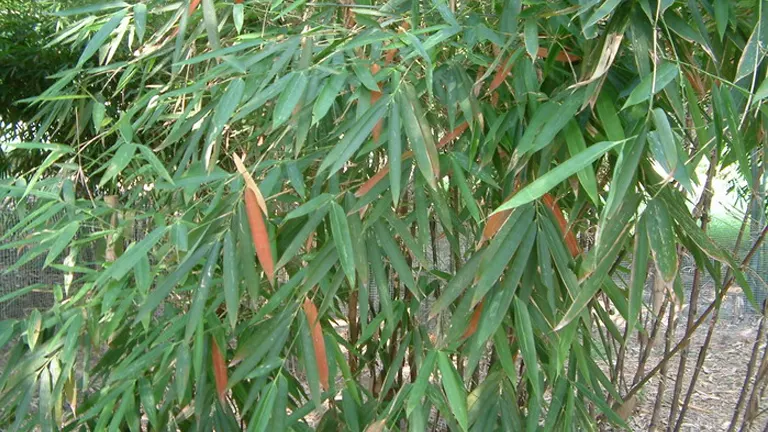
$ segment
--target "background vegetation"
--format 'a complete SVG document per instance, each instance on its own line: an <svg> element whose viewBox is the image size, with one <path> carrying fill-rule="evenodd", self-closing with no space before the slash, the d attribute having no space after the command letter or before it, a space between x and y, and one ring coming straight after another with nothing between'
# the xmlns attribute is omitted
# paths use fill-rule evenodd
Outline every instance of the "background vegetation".
<svg viewBox="0 0 768 432"><path fill-rule="evenodd" d="M406 0L348 2L183 0L179 1L50 3L52 13L3 14L2 37L14 40L31 26L57 30L55 34L2 49L3 58L25 58L46 67L3 70L2 121L11 128L0 192L22 221L2 237L23 236L3 247L24 251L16 266L40 257L66 274L61 285L28 287L0 299L5 302L37 288L53 291L54 306L23 321L0 321L0 343L9 349L0 380L0 425L10 430L385 430L424 430L437 422L453 430L577 430L626 425L642 387L672 361L681 364L669 412L654 408L653 427L681 428L698 376L684 377L690 336L714 322L730 286L739 285L755 309L760 287L746 281L740 259L707 236L713 178L721 174L744 186L754 215L743 220L748 262L766 236L755 215L764 213L765 109L768 2L709 0L502 1ZM701 273L716 280L714 301L697 308ZM692 290L682 289L680 267L685 256L696 263ZM636 371L624 367L631 337L642 341ZM663 337L666 349L658 364L647 364L649 350ZM686 321L681 338L673 333L678 318ZM737 406L733 428L749 402ZM134 241L136 227L146 228L146 235ZM99 243L95 257L81 252ZM7 87L15 78L30 84ZM696 361L706 358L708 341Z"/></svg>

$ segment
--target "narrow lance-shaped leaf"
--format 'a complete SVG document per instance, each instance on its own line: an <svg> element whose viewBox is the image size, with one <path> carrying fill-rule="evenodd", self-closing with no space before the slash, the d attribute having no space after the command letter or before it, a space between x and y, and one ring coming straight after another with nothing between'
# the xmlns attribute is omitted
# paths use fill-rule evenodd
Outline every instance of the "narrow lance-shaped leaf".
<svg viewBox="0 0 768 432"><path fill-rule="evenodd" d="M631 273L631 281L629 289L629 299L627 325L629 330L632 331L637 323L639 318L643 300L643 295L645 283L647 277L649 248L645 217L641 217L636 225L635 232L635 242L633 252L633 265Z"/></svg>
<svg viewBox="0 0 768 432"><path fill-rule="evenodd" d="M441 351L437 353L438 366L441 374L443 386L450 406L457 421L462 430L468 431L468 416L466 391L459 375L447 354Z"/></svg>
<svg viewBox="0 0 768 432"><path fill-rule="evenodd" d="M518 192L509 200L494 210L494 214L506 210L514 208L532 201L540 197L560 183L569 177L593 162L609 150L624 141L618 141L616 142L603 142L592 145L582 152L564 162L531 183Z"/></svg>
<svg viewBox="0 0 768 432"><path fill-rule="evenodd" d="M234 331L236 326L240 302L239 287L238 264L235 253L235 242L232 229L225 234L223 249L223 283L225 302L227 309L227 315L230 326Z"/></svg>
<svg viewBox="0 0 768 432"><path fill-rule="evenodd" d="M553 213L557 221L566 243L566 245L569 251L574 258L578 256L581 252L578 243L572 230L570 230L567 222L565 219L559 206L552 196L547 193L542 197L542 201Z"/></svg>
<svg viewBox="0 0 768 432"><path fill-rule="evenodd" d="M398 102L400 106L404 127L413 151L417 165L429 185L434 189L437 187L437 179L439 175L439 163L433 135L431 131L424 121L423 114L412 88L408 92L408 85L406 92L399 94Z"/></svg>
<svg viewBox="0 0 768 432"><path fill-rule="evenodd" d="M349 281L350 286L354 287L356 274L355 269L354 254L349 227L344 209L340 205L335 202L331 202L331 226L333 235L333 239L341 262L342 267Z"/></svg>
<svg viewBox="0 0 768 432"><path fill-rule="evenodd" d="M325 342L319 320L317 308L309 298L305 298L304 302L302 306L310 329L316 364L320 382L322 388L327 390L329 387L329 372L326 353Z"/></svg>
<svg viewBox="0 0 768 432"><path fill-rule="evenodd" d="M391 193L394 205L398 205L401 188L400 184L402 173L402 169L401 165L402 161L401 155L402 149L402 143L401 138L402 136L400 110L394 103L390 108L388 123L388 138L389 174L391 189Z"/></svg>
<svg viewBox="0 0 768 432"><path fill-rule="evenodd" d="M648 203L645 213L647 220L647 228L649 244L657 267L664 281L670 283L674 280L677 275L678 265L678 259L676 241L674 230L670 216L664 204L659 199L655 199Z"/></svg>
<svg viewBox="0 0 768 432"><path fill-rule="evenodd" d="M218 396L221 402L224 404L227 386L227 369L226 362L217 342L215 337L212 337L211 353L216 387Z"/></svg>

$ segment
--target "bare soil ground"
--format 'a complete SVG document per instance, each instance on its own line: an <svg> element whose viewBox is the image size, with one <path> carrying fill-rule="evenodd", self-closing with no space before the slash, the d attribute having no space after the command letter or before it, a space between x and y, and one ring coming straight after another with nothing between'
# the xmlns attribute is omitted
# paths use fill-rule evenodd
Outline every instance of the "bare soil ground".
<svg viewBox="0 0 768 432"><path fill-rule="evenodd" d="M742 299L730 296L724 304L694 390L686 416L680 426L679 431L727 431L743 388L748 365L758 332L759 318ZM638 431L650 430L652 414L661 379L660 374L650 380L639 393L635 410L628 422L632 429ZM692 340L688 356L681 395L677 403L682 404L702 346L705 341L709 320L696 333ZM666 387L660 413L660 430L666 430L680 359L679 354L669 362L666 374ZM762 431L768 428L768 393L756 398L757 406L752 408L757 415L746 430ZM628 345L627 356L624 371L630 381L634 375L638 365L639 342L634 338ZM657 365L664 355L664 336L667 325L663 325L645 368L646 372ZM684 308L676 326L676 342L683 336L688 309ZM714 299L714 292L704 289L698 311L702 310ZM765 334L760 342L756 369L765 350L766 338ZM734 429L738 431L742 424L741 416ZM750 382L749 393L753 389Z"/></svg>

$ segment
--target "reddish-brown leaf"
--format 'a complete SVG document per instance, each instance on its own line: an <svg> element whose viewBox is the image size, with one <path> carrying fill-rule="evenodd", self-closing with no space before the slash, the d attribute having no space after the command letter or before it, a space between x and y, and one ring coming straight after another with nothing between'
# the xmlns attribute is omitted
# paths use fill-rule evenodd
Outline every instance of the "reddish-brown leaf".
<svg viewBox="0 0 768 432"><path fill-rule="evenodd" d="M452 131L448 134L441 138L437 145L438 150L443 147L455 139L461 136L468 127L470 123L464 122L458 126Z"/></svg>
<svg viewBox="0 0 768 432"><path fill-rule="evenodd" d="M557 203L549 193L547 193L541 198L545 205L551 209L560 227L561 233L563 233L567 248L574 258L580 254L580 250L574 234L568 228L568 224L563 215L562 211Z"/></svg>
<svg viewBox="0 0 768 432"><path fill-rule="evenodd" d="M225 360L216 341L216 339L212 337L212 350L211 350L213 370L214 370L215 382L219 399L224 402L228 379L227 374L227 368Z"/></svg>
<svg viewBox="0 0 768 432"><path fill-rule="evenodd" d="M262 213L258 204L256 196L254 192L251 188L245 188L245 206L252 237L258 259L270 283L274 286L274 262L268 233Z"/></svg>
<svg viewBox="0 0 768 432"><path fill-rule="evenodd" d="M362 185L358 189L355 193L355 197L361 197L368 193L379 181L386 177L389 171L389 166L387 165L381 169L371 177Z"/></svg>
<svg viewBox="0 0 768 432"><path fill-rule="evenodd" d="M194 13L200 2L200 0L192 0L189 7L189 15L191 15Z"/></svg>
<svg viewBox="0 0 768 432"><path fill-rule="evenodd" d="M491 83L489 88L489 92L492 92L500 86L504 81L509 74L511 70L512 66L512 62L508 59L503 65L499 65L495 76Z"/></svg>
<svg viewBox="0 0 768 432"><path fill-rule="evenodd" d="M475 85L474 83L473 93L475 97L479 96L480 92L481 92L482 84L481 79L485 73L486 69L484 67L480 66L477 73L476 78Z"/></svg>
<svg viewBox="0 0 768 432"><path fill-rule="evenodd" d="M318 318L318 312L316 306L309 298L305 298L303 305L303 309L305 313L311 332L312 340L315 356L321 386L326 390L329 388L329 371L327 361L325 344L320 324Z"/></svg>
<svg viewBox="0 0 768 432"><path fill-rule="evenodd" d="M378 182L385 178L389 171L389 165L387 164L378 171L364 183L359 187L355 194L356 197L362 197L378 184ZM461 136L466 129L468 128L469 124L465 122L458 126L451 132L443 137L437 144L436 148L440 149L455 139ZM406 151L401 156L401 160L404 161L411 158L413 155L413 151Z"/></svg>
<svg viewBox="0 0 768 432"><path fill-rule="evenodd" d="M565 63L570 63L580 61L581 59L580 57L562 50L557 53L555 57L555 61ZM546 59L549 55L549 50L543 46L538 49L537 56L540 58Z"/></svg>
<svg viewBox="0 0 768 432"><path fill-rule="evenodd" d="M388 65L392 63L394 59L398 52L398 49L389 49L385 55L385 65Z"/></svg>
<svg viewBox="0 0 768 432"><path fill-rule="evenodd" d="M475 306L474 310L467 328L462 336L462 339L466 339L470 337L477 331L479 320L481 316L484 305L484 299L480 303Z"/></svg>

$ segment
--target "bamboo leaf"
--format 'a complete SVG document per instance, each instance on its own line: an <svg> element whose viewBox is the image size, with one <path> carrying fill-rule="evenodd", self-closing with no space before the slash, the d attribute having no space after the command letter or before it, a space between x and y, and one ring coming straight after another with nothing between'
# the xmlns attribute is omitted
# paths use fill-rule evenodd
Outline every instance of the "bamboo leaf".
<svg viewBox="0 0 768 432"><path fill-rule="evenodd" d="M622 110L646 101L663 89L675 79L679 74L679 70L676 64L667 62L662 64L656 68L655 74L646 75L637 86L633 89L623 107Z"/></svg>
<svg viewBox="0 0 768 432"><path fill-rule="evenodd" d="M618 142L603 142L595 144L554 168L525 187L518 192L493 212L494 214L506 210L511 209L530 202L540 197L549 191L557 185L596 160L607 151L619 144L623 143L623 140Z"/></svg>
<svg viewBox="0 0 768 432"><path fill-rule="evenodd" d="M224 403L225 401L227 385L227 368L226 363L215 337L212 337L211 353L216 387L218 396L221 402Z"/></svg>
<svg viewBox="0 0 768 432"><path fill-rule="evenodd" d="M452 362L444 352L438 352L437 355L438 366L441 374L443 386L450 406L454 416L462 430L467 431L468 427L467 397L465 388Z"/></svg>
<svg viewBox="0 0 768 432"><path fill-rule="evenodd" d="M274 264L271 243L264 219L265 215L263 215L257 201L256 195L251 188L247 188L244 193L245 195L245 207L248 218L249 225L253 243L256 251L257 257L270 283L274 286Z"/></svg>
<svg viewBox="0 0 768 432"><path fill-rule="evenodd" d="M285 89L281 92L276 104L272 120L272 128L276 129L285 123L290 118L301 99L306 89L309 82L309 78L307 74L303 72L293 72L291 77L287 84Z"/></svg>
<svg viewBox="0 0 768 432"><path fill-rule="evenodd" d="M389 169L389 175L391 187L391 193L394 206L398 205L401 190L400 183L402 175L402 159L401 155L402 149L402 137L400 109L394 104L390 107L388 121L388 143Z"/></svg>
<svg viewBox="0 0 768 432"><path fill-rule="evenodd" d="M355 286L355 276L356 278L355 267L354 254L351 237L346 215L342 207L334 201L331 201L331 225L333 238L339 257L343 269L351 286Z"/></svg>
<svg viewBox="0 0 768 432"><path fill-rule="evenodd" d="M235 241L232 231L229 231L225 234L223 248L223 287L228 320L231 328L234 331L236 327L239 308L240 304L239 281L238 269L235 251Z"/></svg>
<svg viewBox="0 0 768 432"><path fill-rule="evenodd" d="M57 234L55 242L51 246L44 262L44 267L49 266L64 250L70 243L79 230L80 226L79 222L73 221L68 224Z"/></svg>
<svg viewBox="0 0 768 432"><path fill-rule="evenodd" d="M419 103L415 96L413 89L406 85L406 91L398 94L398 101L405 131L415 156L417 165L429 185L434 189L437 187L437 180L440 170L437 152L434 141L434 138L431 131L424 122L424 117Z"/></svg>
<svg viewBox="0 0 768 432"><path fill-rule="evenodd" d="M659 199L655 199L649 202L645 212L649 244L657 267L664 281L670 284L677 276L678 265L677 244L671 219L665 205Z"/></svg>
<svg viewBox="0 0 768 432"><path fill-rule="evenodd" d="M127 9L122 9L113 15L94 35L86 46L77 62L77 68L81 67L99 50L110 35L117 27L126 15L127 13ZM86 13L84 12L76 12L79 13Z"/></svg>

